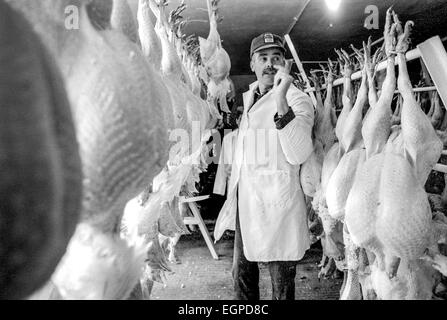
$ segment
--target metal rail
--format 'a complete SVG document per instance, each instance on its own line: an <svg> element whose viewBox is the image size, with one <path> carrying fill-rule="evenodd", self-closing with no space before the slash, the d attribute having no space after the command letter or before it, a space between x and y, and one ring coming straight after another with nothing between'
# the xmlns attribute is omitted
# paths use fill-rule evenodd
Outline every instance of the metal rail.
<svg viewBox="0 0 447 320"><path fill-rule="evenodd" d="M406 53L406 59L407 61L411 61L421 57L419 50L420 49L414 48L416 49L411 50ZM362 71L358 71L354 73L353 73L351 77L351 81L361 79L362 75ZM385 70L387 66L387 61L381 61L377 66L377 71ZM333 87L335 87L343 84L344 80L344 77L336 79L333 83ZM314 92L316 88L310 88L305 90L305 92ZM322 85L322 89L326 89L326 85ZM397 65L397 60L396 58L395 64Z"/></svg>
<svg viewBox="0 0 447 320"><path fill-rule="evenodd" d="M296 64L301 75L306 84L307 88L311 88L311 85L303 66L291 39L289 34L292 30L302 15L305 9L310 2L310 0L307 0L304 5L300 8L300 10L296 16L294 17L292 22L285 32L284 37ZM315 96L313 92L309 92L312 101L314 106L316 107L317 103L317 101Z"/></svg>
<svg viewBox="0 0 447 320"><path fill-rule="evenodd" d="M406 59L407 61L411 61L422 57L418 48L416 48L411 50L406 53ZM387 66L387 60L383 61L377 65L377 71L385 70ZM356 71L358 72L353 73L351 77L352 81L361 79L362 75L361 71ZM343 78L337 78L333 83L333 87L335 87L343 84L344 80ZM311 87L313 88L306 89L305 92L314 92L315 88ZM384 40L381 38L373 42L373 44ZM447 39L447 37L445 37L440 40L444 43ZM322 85L322 89L326 89L326 85ZM397 66L397 59L395 63Z"/></svg>
<svg viewBox="0 0 447 320"><path fill-rule="evenodd" d="M284 34L285 35L289 35L291 31L292 31L299 19L303 13L305 9L310 2L310 0L307 0L305 4L302 7L298 13L293 19L293 20L289 26Z"/></svg>

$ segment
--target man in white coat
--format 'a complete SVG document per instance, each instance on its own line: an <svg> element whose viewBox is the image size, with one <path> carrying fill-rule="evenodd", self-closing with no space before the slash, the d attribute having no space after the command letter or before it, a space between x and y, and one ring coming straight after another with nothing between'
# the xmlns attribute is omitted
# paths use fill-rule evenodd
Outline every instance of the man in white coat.
<svg viewBox="0 0 447 320"><path fill-rule="evenodd" d="M259 273L258 262L266 262L268 266L272 282L273 299L294 299L296 268L297 262L302 259L310 244L305 201L299 178L300 165L306 161L313 149L311 134L314 118L314 110L310 97L291 84L293 79L290 75L291 62L285 59L285 50L282 38L271 33L265 33L253 39L251 46L251 70L257 75L257 80L243 96L244 110L236 140L230 179L228 185L227 199L219 215L215 229L214 236L217 242L226 229L236 230L234 247L233 274L236 299L259 300Z"/></svg>

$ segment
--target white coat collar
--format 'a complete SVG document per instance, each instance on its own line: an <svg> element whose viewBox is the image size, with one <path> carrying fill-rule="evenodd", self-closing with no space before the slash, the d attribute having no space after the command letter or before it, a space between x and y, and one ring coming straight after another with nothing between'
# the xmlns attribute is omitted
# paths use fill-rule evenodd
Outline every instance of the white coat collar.
<svg viewBox="0 0 447 320"><path fill-rule="evenodd" d="M248 112L249 107L252 106L254 99L254 94L255 90L259 87L259 83L260 82L256 81L249 85L249 90L244 93L243 95L244 111L247 112ZM272 90L269 91L269 92L264 95L261 99L257 101L257 103L262 100L272 92Z"/></svg>

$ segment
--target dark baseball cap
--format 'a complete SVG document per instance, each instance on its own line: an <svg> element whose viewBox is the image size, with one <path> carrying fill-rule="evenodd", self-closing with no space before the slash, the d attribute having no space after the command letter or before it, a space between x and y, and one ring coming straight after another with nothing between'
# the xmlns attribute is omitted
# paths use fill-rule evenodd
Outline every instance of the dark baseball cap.
<svg viewBox="0 0 447 320"><path fill-rule="evenodd" d="M252 57L254 53L260 50L270 48L278 48L282 50L285 54L286 48L285 50L283 38L275 34L269 33L264 33L254 38L251 43L250 53L250 57Z"/></svg>

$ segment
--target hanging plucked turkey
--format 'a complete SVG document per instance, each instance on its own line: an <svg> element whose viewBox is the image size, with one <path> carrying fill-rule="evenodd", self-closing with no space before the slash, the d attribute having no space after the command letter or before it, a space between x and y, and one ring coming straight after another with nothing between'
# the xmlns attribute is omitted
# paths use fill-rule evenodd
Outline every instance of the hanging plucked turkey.
<svg viewBox="0 0 447 320"><path fill-rule="evenodd" d="M66 249L67 244L75 229L81 208L82 184L81 164L70 107L64 87L62 77L50 54L26 20L2 1L0 1L0 90L1 115L0 120L0 165L2 169L0 176L0 228L2 235L0 246L0 299L24 299L44 285L50 277Z"/></svg>

